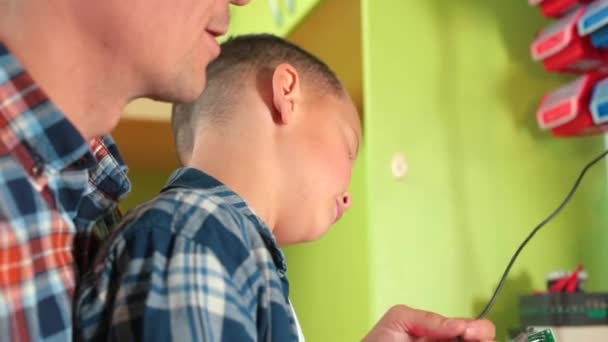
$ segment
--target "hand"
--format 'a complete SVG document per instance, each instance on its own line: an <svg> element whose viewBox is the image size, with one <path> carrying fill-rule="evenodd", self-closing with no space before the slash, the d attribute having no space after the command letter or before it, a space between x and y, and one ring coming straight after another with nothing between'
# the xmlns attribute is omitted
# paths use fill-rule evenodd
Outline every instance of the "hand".
<svg viewBox="0 0 608 342"><path fill-rule="evenodd" d="M443 341L456 341L458 337L462 337L464 341L493 341L495 338L495 327L489 320L478 320L447 318L434 313L418 310L401 305L392 308L385 314L368 335L364 338L363 342L420 342Z"/></svg>

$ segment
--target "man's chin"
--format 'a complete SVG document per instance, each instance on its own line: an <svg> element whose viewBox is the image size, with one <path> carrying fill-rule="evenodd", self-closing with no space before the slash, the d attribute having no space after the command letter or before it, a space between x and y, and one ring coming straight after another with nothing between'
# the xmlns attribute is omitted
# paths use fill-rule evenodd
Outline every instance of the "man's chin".
<svg viewBox="0 0 608 342"><path fill-rule="evenodd" d="M186 103L196 101L202 93L206 85L206 72L199 72L197 78L187 77L189 78L182 77L173 82L169 85L165 86L163 90L148 94L145 97L158 101L176 103Z"/></svg>

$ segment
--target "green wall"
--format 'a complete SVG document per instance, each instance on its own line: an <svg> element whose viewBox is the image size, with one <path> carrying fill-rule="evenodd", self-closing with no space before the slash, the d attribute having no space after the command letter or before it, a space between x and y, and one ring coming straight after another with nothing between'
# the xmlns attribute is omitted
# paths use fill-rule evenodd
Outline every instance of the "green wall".
<svg viewBox="0 0 608 342"><path fill-rule="evenodd" d="M227 37L240 34L267 32L282 36L286 36L298 23L302 21L309 12L314 9L321 0L298 0L292 1L295 5L292 9L287 6L288 1L282 0L276 0L278 6L281 19L277 22L269 4L270 0L257 0L244 7L231 7L231 22L229 31Z"/></svg>
<svg viewBox="0 0 608 342"><path fill-rule="evenodd" d="M142 203L151 199L158 194L167 181L172 171L170 170L162 170L135 168L130 167L128 174L132 184L132 191L126 199L120 203L120 208L123 213Z"/></svg>
<svg viewBox="0 0 608 342"><path fill-rule="evenodd" d="M367 191L372 315L375 320L393 303L403 303L452 315L476 315L488 299L512 253L531 228L555 208L568 191L581 167L602 149L602 139L558 140L538 131L534 119L534 112L541 95L567 80L546 73L530 61L528 46L536 30L544 25L537 10L528 7L526 1L443 1L363 0L364 91L367 155ZM590 173L571 205L532 242L514 268L506 289L492 314L502 338L505 329L517 324L517 295L543 288L543 279L548 271L562 268L573 269L579 261L588 264L592 288L607 287L608 279L602 274L606 267L605 173L603 165ZM403 182L391 180L389 164L392 153L402 151L410 163L410 173Z"/></svg>

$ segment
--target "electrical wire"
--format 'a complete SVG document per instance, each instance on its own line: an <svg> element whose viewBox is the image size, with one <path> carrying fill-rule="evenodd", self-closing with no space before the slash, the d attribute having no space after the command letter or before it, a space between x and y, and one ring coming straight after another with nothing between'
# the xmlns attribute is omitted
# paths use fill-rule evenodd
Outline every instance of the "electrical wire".
<svg viewBox="0 0 608 342"><path fill-rule="evenodd" d="M537 225L519 246L511 258L504 271L496 288L486 306L477 317L477 319L482 319L487 316L495 304L497 298L503 288L509 273L514 263L524 248L537 233L542 228L556 217L565 207L569 203L579 186L587 171L601 160L608 155L608 150L606 150L591 161L583 168L571 189L565 198L557 208L546 218ZM462 342L462 336L457 339Z"/></svg>
<svg viewBox="0 0 608 342"><path fill-rule="evenodd" d="M556 217L565 207L569 203L579 186L587 171L601 160L608 154L608 150L606 150L587 164L580 173L570 191L560 205L546 218L537 225L520 245L510 260L500 279L499 283L496 288L492 296L483 310L478 316L478 319L485 318L495 304L497 297L502 290L506 281L508 275L514 263L523 249L536 234L537 232Z"/></svg>

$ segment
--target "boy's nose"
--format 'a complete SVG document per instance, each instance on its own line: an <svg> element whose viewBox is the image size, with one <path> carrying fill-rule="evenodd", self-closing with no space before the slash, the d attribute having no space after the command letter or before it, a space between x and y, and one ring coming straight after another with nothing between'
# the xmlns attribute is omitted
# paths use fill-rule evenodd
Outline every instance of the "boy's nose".
<svg viewBox="0 0 608 342"><path fill-rule="evenodd" d="M351 206L352 202L352 198L350 194L347 192L345 192L342 197L342 202L344 210L348 210Z"/></svg>

